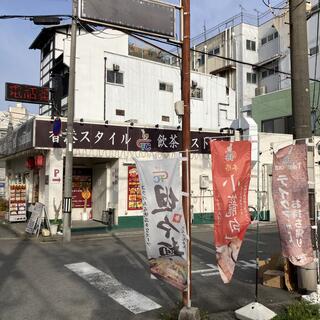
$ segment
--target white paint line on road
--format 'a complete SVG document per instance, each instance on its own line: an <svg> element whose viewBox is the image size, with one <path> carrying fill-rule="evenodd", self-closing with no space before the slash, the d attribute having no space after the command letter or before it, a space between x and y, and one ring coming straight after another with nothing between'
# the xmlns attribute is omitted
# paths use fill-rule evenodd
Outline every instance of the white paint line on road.
<svg viewBox="0 0 320 320"><path fill-rule="evenodd" d="M202 274L200 275L204 277L215 276L219 275L219 271L215 271L213 272Z"/></svg>
<svg viewBox="0 0 320 320"><path fill-rule="evenodd" d="M124 285L110 275L105 273L89 264L85 262L81 262L79 263L69 264L65 265L68 269L74 272L79 276L104 293L121 305L131 311L132 313L137 314L157 309L162 307L147 297Z"/></svg>
<svg viewBox="0 0 320 320"><path fill-rule="evenodd" d="M192 273L193 274L199 274L204 277L215 276L219 275L219 270L217 266L213 264L207 264L207 265L210 269L193 270ZM251 269L255 269L256 267L256 261L254 260L245 261L243 260L238 260L237 263L237 268L239 268L243 270Z"/></svg>

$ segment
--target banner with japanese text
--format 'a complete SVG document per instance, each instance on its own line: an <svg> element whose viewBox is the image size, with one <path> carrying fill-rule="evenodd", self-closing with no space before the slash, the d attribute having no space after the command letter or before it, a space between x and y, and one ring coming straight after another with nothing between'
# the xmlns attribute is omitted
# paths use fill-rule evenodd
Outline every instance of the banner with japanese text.
<svg viewBox="0 0 320 320"><path fill-rule="evenodd" d="M220 275L224 283L228 283L231 281L243 238L248 227L251 222L250 215L248 209L248 192L250 180L251 164L251 143L248 141L230 142L224 141L210 141L212 161L212 169L214 200L214 234L216 250L216 257Z"/></svg>
<svg viewBox="0 0 320 320"><path fill-rule="evenodd" d="M297 145L291 145L281 149L273 156L272 185L272 192L276 216L278 225L283 256L288 258L292 264L299 266L305 265L313 261L313 252L311 240L311 229L309 215L308 184L307 159L307 147L304 143Z"/></svg>
<svg viewBox="0 0 320 320"><path fill-rule="evenodd" d="M167 159L142 161L135 159L140 181L144 215L144 230L146 247L151 273L158 278L167 282L182 291L186 289L187 285L187 239L186 226L182 207L181 194L180 163L179 158Z"/></svg>

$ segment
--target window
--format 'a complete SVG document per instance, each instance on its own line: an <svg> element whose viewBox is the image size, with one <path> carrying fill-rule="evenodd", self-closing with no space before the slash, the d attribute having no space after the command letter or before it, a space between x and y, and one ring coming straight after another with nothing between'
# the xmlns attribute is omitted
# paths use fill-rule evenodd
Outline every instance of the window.
<svg viewBox="0 0 320 320"><path fill-rule="evenodd" d="M281 117L273 119L270 119L262 121L262 130L263 132L276 133L281 133L292 134L293 120L292 116L288 116L284 117Z"/></svg>
<svg viewBox="0 0 320 320"><path fill-rule="evenodd" d="M314 47L310 48L310 54L311 56L316 54L319 53L319 46Z"/></svg>
<svg viewBox="0 0 320 320"><path fill-rule="evenodd" d="M256 74L254 73L247 73L247 83L256 84Z"/></svg>
<svg viewBox="0 0 320 320"><path fill-rule="evenodd" d="M276 62L272 64L270 64L265 66L266 69L262 69L264 70L261 72L261 77L262 79L272 75L278 72L279 70L278 63Z"/></svg>
<svg viewBox="0 0 320 320"><path fill-rule="evenodd" d="M211 55L219 55L220 53L220 48L219 46L214 48L213 49L208 51L209 57L210 58L214 57Z"/></svg>
<svg viewBox="0 0 320 320"><path fill-rule="evenodd" d="M199 99L203 99L203 89L201 88L196 87L196 88L191 87L191 98Z"/></svg>
<svg viewBox="0 0 320 320"><path fill-rule="evenodd" d="M174 85L163 82L160 82L159 85L159 89L160 91L164 91L173 92L173 86Z"/></svg>
<svg viewBox="0 0 320 320"><path fill-rule="evenodd" d="M261 39L261 45L267 44L266 43L271 41L279 37L279 35L277 31Z"/></svg>
<svg viewBox="0 0 320 320"><path fill-rule="evenodd" d="M51 42L49 42L43 47L42 52L42 56L43 60L46 56L48 56L51 50Z"/></svg>
<svg viewBox="0 0 320 320"><path fill-rule="evenodd" d="M201 55L198 59L199 63L199 67L200 66L204 65L205 61L205 54L201 54Z"/></svg>
<svg viewBox="0 0 320 320"><path fill-rule="evenodd" d="M120 109L116 109L116 115L119 116L125 116L125 110Z"/></svg>
<svg viewBox="0 0 320 320"><path fill-rule="evenodd" d="M246 48L247 50L256 51L256 42L251 40L246 40Z"/></svg>
<svg viewBox="0 0 320 320"><path fill-rule="evenodd" d="M162 116L161 120L164 122L170 122L170 117L168 116Z"/></svg>
<svg viewBox="0 0 320 320"><path fill-rule="evenodd" d="M123 84L123 73L118 71L108 70L107 71L107 82L110 83L119 84Z"/></svg>
<svg viewBox="0 0 320 320"><path fill-rule="evenodd" d="M262 121L262 131L264 132L273 133L274 128L273 124L273 120L264 120L266 121Z"/></svg>

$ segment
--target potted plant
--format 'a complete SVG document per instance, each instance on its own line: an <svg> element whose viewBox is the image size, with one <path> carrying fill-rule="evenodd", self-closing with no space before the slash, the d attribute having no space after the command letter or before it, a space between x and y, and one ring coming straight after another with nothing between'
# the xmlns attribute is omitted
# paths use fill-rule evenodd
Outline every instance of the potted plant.
<svg viewBox="0 0 320 320"><path fill-rule="evenodd" d="M50 231L52 236L56 235L59 227L60 222L59 221L59 211L56 211L55 214L55 219L51 222L50 227Z"/></svg>

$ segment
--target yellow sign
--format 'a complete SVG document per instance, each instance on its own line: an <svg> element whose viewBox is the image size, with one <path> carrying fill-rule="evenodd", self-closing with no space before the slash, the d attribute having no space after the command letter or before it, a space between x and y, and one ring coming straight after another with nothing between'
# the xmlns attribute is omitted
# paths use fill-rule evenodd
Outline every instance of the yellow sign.
<svg viewBox="0 0 320 320"><path fill-rule="evenodd" d="M81 195L84 200L86 200L90 199L91 195L90 191L89 190L85 190L83 191L82 191Z"/></svg>

